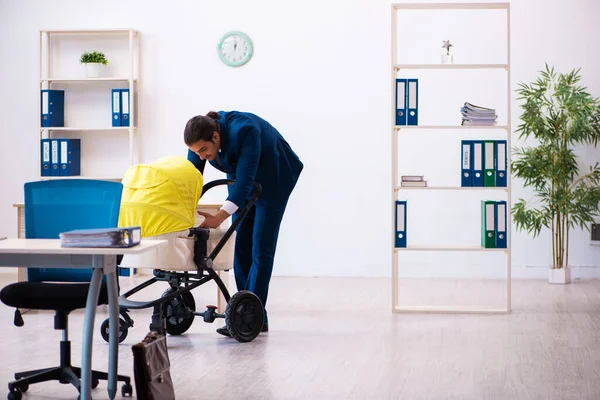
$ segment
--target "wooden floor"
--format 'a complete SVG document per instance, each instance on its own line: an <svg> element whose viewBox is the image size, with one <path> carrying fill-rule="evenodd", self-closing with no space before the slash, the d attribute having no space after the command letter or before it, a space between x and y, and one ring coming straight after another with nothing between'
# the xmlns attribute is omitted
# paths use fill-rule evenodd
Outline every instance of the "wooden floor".
<svg viewBox="0 0 600 400"><path fill-rule="evenodd" d="M390 282L386 279L273 278L268 306L271 330L251 343L241 344L213 332L222 323L206 324L199 318L185 335L168 339L177 399L459 399L463 400L504 399L600 399L600 281L577 281L567 286L552 286L543 281L513 281L513 312L508 315L419 315L391 313ZM52 330L52 314L36 312L25 315L25 325L19 329L13 325L13 310L0 304L0 320L4 326L0 349L0 388L6 388L13 372L57 364L60 332ZM502 283L485 281L452 281L442 282L412 281L400 288L404 299L440 299L443 294L450 300L471 297L475 300L485 300L486 293L501 300ZM150 309L131 313L137 324L120 347L118 372L133 375L131 346L145 336L149 322ZM45 383L32 386L23 399L76 399L77 394L73 387L56 383ZM106 307L101 307L96 321L93 368L105 370L107 366L107 346L98 333L98 327L107 315ZM71 315L71 335L74 364L80 361L82 312ZM210 283L193 291L198 305L214 303L214 284ZM158 295L167 287L160 283L141 293L145 299ZM93 391L93 399L107 399L106 382ZM0 287L11 281L12 276L0 275ZM133 284L131 279L121 281L124 289Z"/></svg>

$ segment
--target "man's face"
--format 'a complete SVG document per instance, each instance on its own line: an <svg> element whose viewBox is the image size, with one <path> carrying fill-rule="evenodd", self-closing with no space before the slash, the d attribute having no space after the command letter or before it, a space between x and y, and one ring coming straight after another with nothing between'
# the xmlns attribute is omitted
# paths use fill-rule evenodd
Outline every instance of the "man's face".
<svg viewBox="0 0 600 400"><path fill-rule="evenodd" d="M211 161L215 159L220 148L220 137L218 132L214 132L213 135L212 141L208 141L200 140L196 142L189 146L190 150L197 154L202 160Z"/></svg>

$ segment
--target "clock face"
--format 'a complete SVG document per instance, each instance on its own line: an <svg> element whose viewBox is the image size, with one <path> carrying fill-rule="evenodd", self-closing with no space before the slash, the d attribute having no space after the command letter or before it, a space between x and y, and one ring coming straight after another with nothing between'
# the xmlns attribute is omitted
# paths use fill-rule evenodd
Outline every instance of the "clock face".
<svg viewBox="0 0 600 400"><path fill-rule="evenodd" d="M225 34L220 40L217 46L217 50L220 60L227 65L234 67L238 67L247 63L252 56L253 50L252 40L245 34L238 31L233 31Z"/></svg>

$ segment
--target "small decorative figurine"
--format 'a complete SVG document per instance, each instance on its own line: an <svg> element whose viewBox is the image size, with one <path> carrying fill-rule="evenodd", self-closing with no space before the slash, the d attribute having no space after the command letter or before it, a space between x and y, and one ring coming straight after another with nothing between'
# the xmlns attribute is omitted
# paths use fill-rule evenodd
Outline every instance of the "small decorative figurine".
<svg viewBox="0 0 600 400"><path fill-rule="evenodd" d="M445 50L444 54L442 54L442 64L452 64L453 62L453 54L451 54L450 47L453 47L449 40L445 40L444 39L442 48L446 49Z"/></svg>

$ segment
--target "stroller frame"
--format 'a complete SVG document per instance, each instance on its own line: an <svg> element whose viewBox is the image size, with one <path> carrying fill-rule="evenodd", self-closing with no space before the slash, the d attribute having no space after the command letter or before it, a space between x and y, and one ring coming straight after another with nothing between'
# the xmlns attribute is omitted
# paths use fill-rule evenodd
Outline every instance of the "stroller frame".
<svg viewBox="0 0 600 400"><path fill-rule="evenodd" d="M158 269L153 270L154 277L148 280L119 296L119 311L121 316L119 330L119 342L125 341L129 328L134 326L134 320L128 315L128 310L154 307L149 329L162 334L180 335L187 331L193 322L195 316L203 317L204 322L211 323L217 318L224 318L229 334L239 342L249 342L255 339L262 330L264 320L264 310L261 301L254 293L244 290L231 295L218 274L212 267L215 258L259 197L262 191L260 184L254 183L252 194L245 204L239 211L239 217L232 223L211 253L207 255L207 242L210 232L208 228L190 228L188 237L194 237L194 261L197 271L166 271ZM194 298L190 291L206 283L213 279L221 291L227 303L225 313L221 314L217 312L217 306L207 305L205 311L197 313ZM160 298L150 301L132 301L129 297L159 281L168 282L169 287ZM233 179L220 179L205 184L200 197L214 186L235 184ZM109 320L107 319L101 325L101 334L105 341L109 341Z"/></svg>

